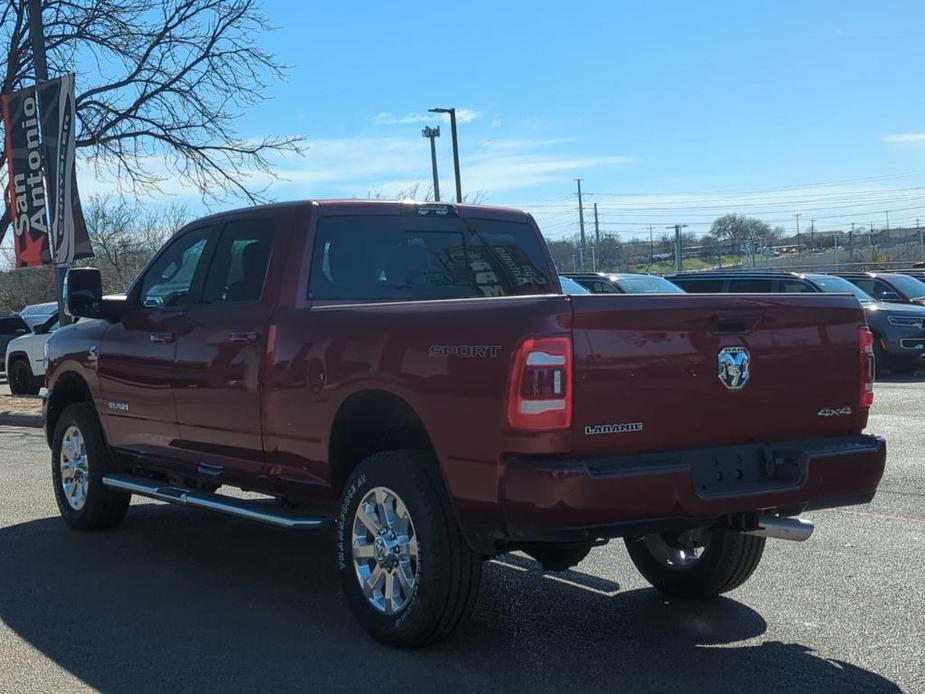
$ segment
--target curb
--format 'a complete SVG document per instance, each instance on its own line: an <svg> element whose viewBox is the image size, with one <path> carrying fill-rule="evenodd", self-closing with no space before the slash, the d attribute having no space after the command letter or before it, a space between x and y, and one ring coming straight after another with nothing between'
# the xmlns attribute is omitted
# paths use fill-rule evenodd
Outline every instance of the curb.
<svg viewBox="0 0 925 694"><path fill-rule="evenodd" d="M0 412L0 426L12 426L38 428L43 427L43 417L39 415L22 412Z"/></svg>

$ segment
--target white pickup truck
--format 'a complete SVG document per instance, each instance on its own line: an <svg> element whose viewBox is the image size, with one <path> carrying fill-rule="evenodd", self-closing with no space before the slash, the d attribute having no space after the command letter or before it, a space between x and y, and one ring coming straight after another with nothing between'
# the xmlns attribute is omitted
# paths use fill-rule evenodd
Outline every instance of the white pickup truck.
<svg viewBox="0 0 925 694"><path fill-rule="evenodd" d="M6 372L11 393L15 395L36 395L44 382L45 372L44 347L50 336L59 326L56 302L28 306L19 314L30 328L31 332L13 339L7 344L3 362Z"/></svg>

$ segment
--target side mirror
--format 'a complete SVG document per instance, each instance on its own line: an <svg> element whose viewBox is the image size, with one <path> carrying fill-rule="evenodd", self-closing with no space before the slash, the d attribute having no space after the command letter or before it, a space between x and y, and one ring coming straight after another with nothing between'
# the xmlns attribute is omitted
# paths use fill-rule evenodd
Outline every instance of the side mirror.
<svg viewBox="0 0 925 694"><path fill-rule="evenodd" d="M880 300L884 302L897 303L904 303L901 297L896 292L890 291L884 291L881 295Z"/></svg>
<svg viewBox="0 0 925 694"><path fill-rule="evenodd" d="M49 324L40 324L36 325L33 331L35 335L42 335L50 333Z"/></svg>
<svg viewBox="0 0 925 694"><path fill-rule="evenodd" d="M73 317L96 318L103 317L102 300L102 280L99 270L92 268L72 268L66 273L63 289L63 295L66 312Z"/></svg>

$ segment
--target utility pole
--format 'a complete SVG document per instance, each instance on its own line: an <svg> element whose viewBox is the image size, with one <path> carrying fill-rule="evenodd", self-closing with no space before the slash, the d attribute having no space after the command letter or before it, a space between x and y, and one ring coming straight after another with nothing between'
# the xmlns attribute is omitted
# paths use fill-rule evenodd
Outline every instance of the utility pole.
<svg viewBox="0 0 925 694"><path fill-rule="evenodd" d="M919 236L920 246L922 253L922 258L925 262L925 235L920 227L919 218L916 218L916 230Z"/></svg>
<svg viewBox="0 0 925 694"><path fill-rule="evenodd" d="M48 81L49 77L46 57L44 31L41 6L41 0L28 0L28 13L30 40L33 50L33 57L35 77L37 84ZM55 264L56 289L59 325L63 326L69 324L70 320L64 309L63 289L67 268L67 264ZM54 241L54 234L49 232L48 237L50 250L53 258L55 254Z"/></svg>
<svg viewBox="0 0 925 694"><path fill-rule="evenodd" d="M583 210L581 183L582 179L577 178L577 190L579 206L580 241L580 245L583 249L586 244Z"/></svg>
<svg viewBox="0 0 925 694"><path fill-rule="evenodd" d="M855 223L850 223L849 240L849 260L853 257L854 253L854 241Z"/></svg>
<svg viewBox="0 0 925 694"><path fill-rule="evenodd" d="M683 270L681 229L687 227L687 224L675 224L664 228L675 230L675 267L676 271L680 272Z"/></svg>
<svg viewBox="0 0 925 694"><path fill-rule="evenodd" d="M800 235L800 219L801 213L798 212L794 214L796 221L796 235L798 242L798 244L802 242L802 239Z"/></svg>
<svg viewBox="0 0 925 694"><path fill-rule="evenodd" d="M889 215L889 211L885 211L886 221L886 228L887 236L889 239L890 228Z"/></svg>
<svg viewBox="0 0 925 694"><path fill-rule="evenodd" d="M649 263L654 262L654 242L653 229L653 225L649 225L650 245L650 259Z"/></svg>
<svg viewBox="0 0 925 694"><path fill-rule="evenodd" d="M594 212L595 243L598 247L600 243L600 235L598 219L598 204L595 202L593 206Z"/></svg>
<svg viewBox="0 0 925 694"><path fill-rule="evenodd" d="M458 145L456 117L456 112L455 108L431 108L429 112L448 114L450 118L454 165L456 192L456 203L463 203L461 188L460 167Z"/></svg>
<svg viewBox="0 0 925 694"><path fill-rule="evenodd" d="M435 128L425 127L422 131L422 135L430 140L434 196L434 202L440 202L440 194L435 143L436 138L440 136L440 129L439 126Z"/></svg>

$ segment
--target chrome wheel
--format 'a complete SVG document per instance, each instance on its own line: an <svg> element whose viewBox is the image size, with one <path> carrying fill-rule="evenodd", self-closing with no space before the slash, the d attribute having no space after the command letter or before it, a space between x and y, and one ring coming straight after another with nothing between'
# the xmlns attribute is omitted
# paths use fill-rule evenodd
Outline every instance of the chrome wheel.
<svg viewBox="0 0 925 694"><path fill-rule="evenodd" d="M679 570L691 568L698 563L709 545L711 533L705 529L696 529L678 532L650 534L644 537L643 541L651 556L660 563L670 568Z"/></svg>
<svg viewBox="0 0 925 694"><path fill-rule="evenodd" d="M396 614L408 605L416 586L419 561L417 540L413 524L405 504L396 493L385 487L375 487L366 494L355 511L352 532L352 553L356 575L363 593L369 602L377 611L387 614Z"/></svg>
<svg viewBox="0 0 925 694"><path fill-rule="evenodd" d="M71 426L65 431L60 450L59 463L62 489L68 504L74 511L79 511L85 506L89 484L89 468L85 442L80 429L75 426Z"/></svg>

